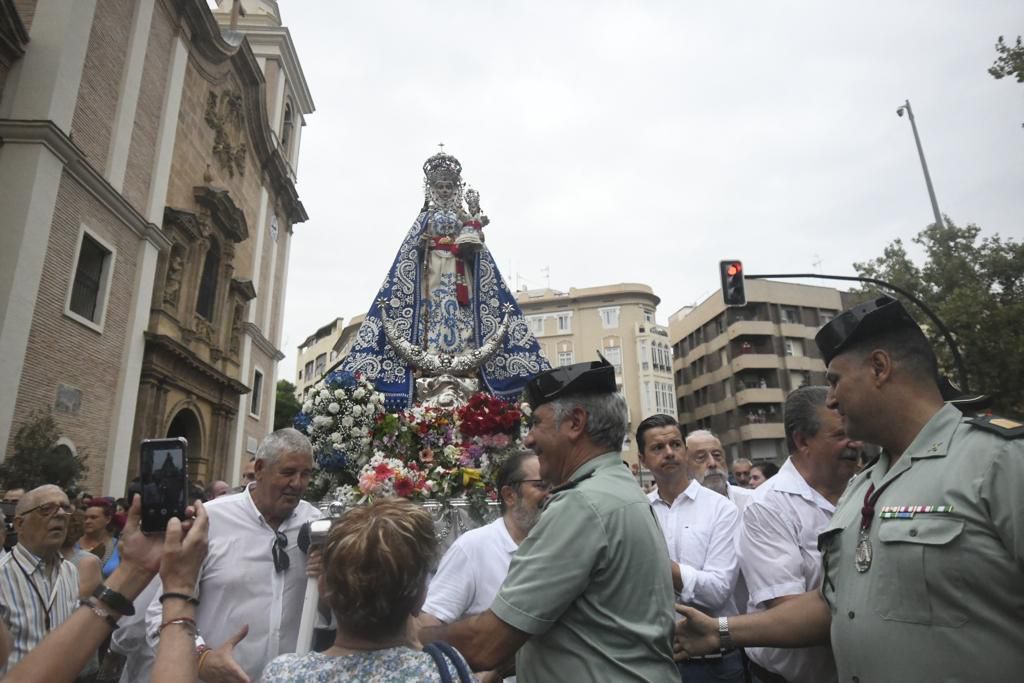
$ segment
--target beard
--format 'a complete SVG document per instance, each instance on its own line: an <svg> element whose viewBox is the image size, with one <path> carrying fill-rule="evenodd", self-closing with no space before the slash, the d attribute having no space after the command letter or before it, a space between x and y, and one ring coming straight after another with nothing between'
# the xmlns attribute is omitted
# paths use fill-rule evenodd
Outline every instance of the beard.
<svg viewBox="0 0 1024 683"><path fill-rule="evenodd" d="M525 500L520 498L512 509L510 513L514 523L526 534L537 524L542 511L538 508L529 506Z"/></svg>
<svg viewBox="0 0 1024 683"><path fill-rule="evenodd" d="M707 471L698 480L703 486L712 490L724 496L728 496L728 480L724 473L717 470Z"/></svg>

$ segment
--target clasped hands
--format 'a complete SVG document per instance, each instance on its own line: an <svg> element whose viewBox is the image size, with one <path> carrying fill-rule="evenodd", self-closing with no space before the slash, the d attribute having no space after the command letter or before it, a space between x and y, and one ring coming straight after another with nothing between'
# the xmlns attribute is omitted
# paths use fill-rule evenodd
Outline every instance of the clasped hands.
<svg viewBox="0 0 1024 683"><path fill-rule="evenodd" d="M676 661L681 661L693 656L700 656L720 652L720 642L717 620L691 607L677 604L676 611L683 617L675 622L673 642L673 656Z"/></svg>

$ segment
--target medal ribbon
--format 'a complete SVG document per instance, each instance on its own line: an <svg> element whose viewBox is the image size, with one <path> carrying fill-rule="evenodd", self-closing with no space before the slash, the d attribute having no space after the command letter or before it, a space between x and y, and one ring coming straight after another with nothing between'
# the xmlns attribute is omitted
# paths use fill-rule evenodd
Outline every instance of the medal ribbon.
<svg viewBox="0 0 1024 683"><path fill-rule="evenodd" d="M860 528L860 533L862 537L866 536L871 527L875 511L875 506L878 499L884 491L895 479L894 478L883 484L876 492L874 483L871 484L864 497L863 505L861 511L862 518Z"/></svg>

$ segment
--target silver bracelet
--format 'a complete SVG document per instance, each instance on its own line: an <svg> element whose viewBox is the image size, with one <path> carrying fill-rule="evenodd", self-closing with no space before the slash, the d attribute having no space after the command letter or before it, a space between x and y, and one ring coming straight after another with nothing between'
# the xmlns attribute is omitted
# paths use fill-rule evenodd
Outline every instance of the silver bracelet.
<svg viewBox="0 0 1024 683"><path fill-rule="evenodd" d="M106 609L98 604L95 600L90 599L87 601L79 601L79 607L88 609L98 616L105 620L110 627L115 631L118 627L118 619L113 612Z"/></svg>

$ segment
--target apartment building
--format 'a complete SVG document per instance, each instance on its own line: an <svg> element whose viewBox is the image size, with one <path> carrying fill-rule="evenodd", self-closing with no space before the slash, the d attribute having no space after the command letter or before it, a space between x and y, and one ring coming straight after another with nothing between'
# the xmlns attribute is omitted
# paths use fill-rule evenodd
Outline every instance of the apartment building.
<svg viewBox="0 0 1024 683"><path fill-rule="evenodd" d="M549 289L517 291L517 301L544 354L554 367L597 359L599 351L616 369L617 381L626 398L629 411L629 432L623 447L623 458L633 465L639 460L632 433L641 420L655 413L677 415L672 370L672 353L668 329L656 323L656 311L660 300L648 285L624 283L587 288L570 288L567 293Z"/></svg>
<svg viewBox="0 0 1024 683"><path fill-rule="evenodd" d="M669 334L674 353L674 367L678 417L688 430L707 429L719 436L731 461L737 457L781 462L786 456L782 408L787 392L805 384L825 384L825 367L814 341L815 332L843 308L840 291L832 288L763 280L746 280L747 306L726 309L720 289L696 306L682 308L669 318Z"/></svg>

